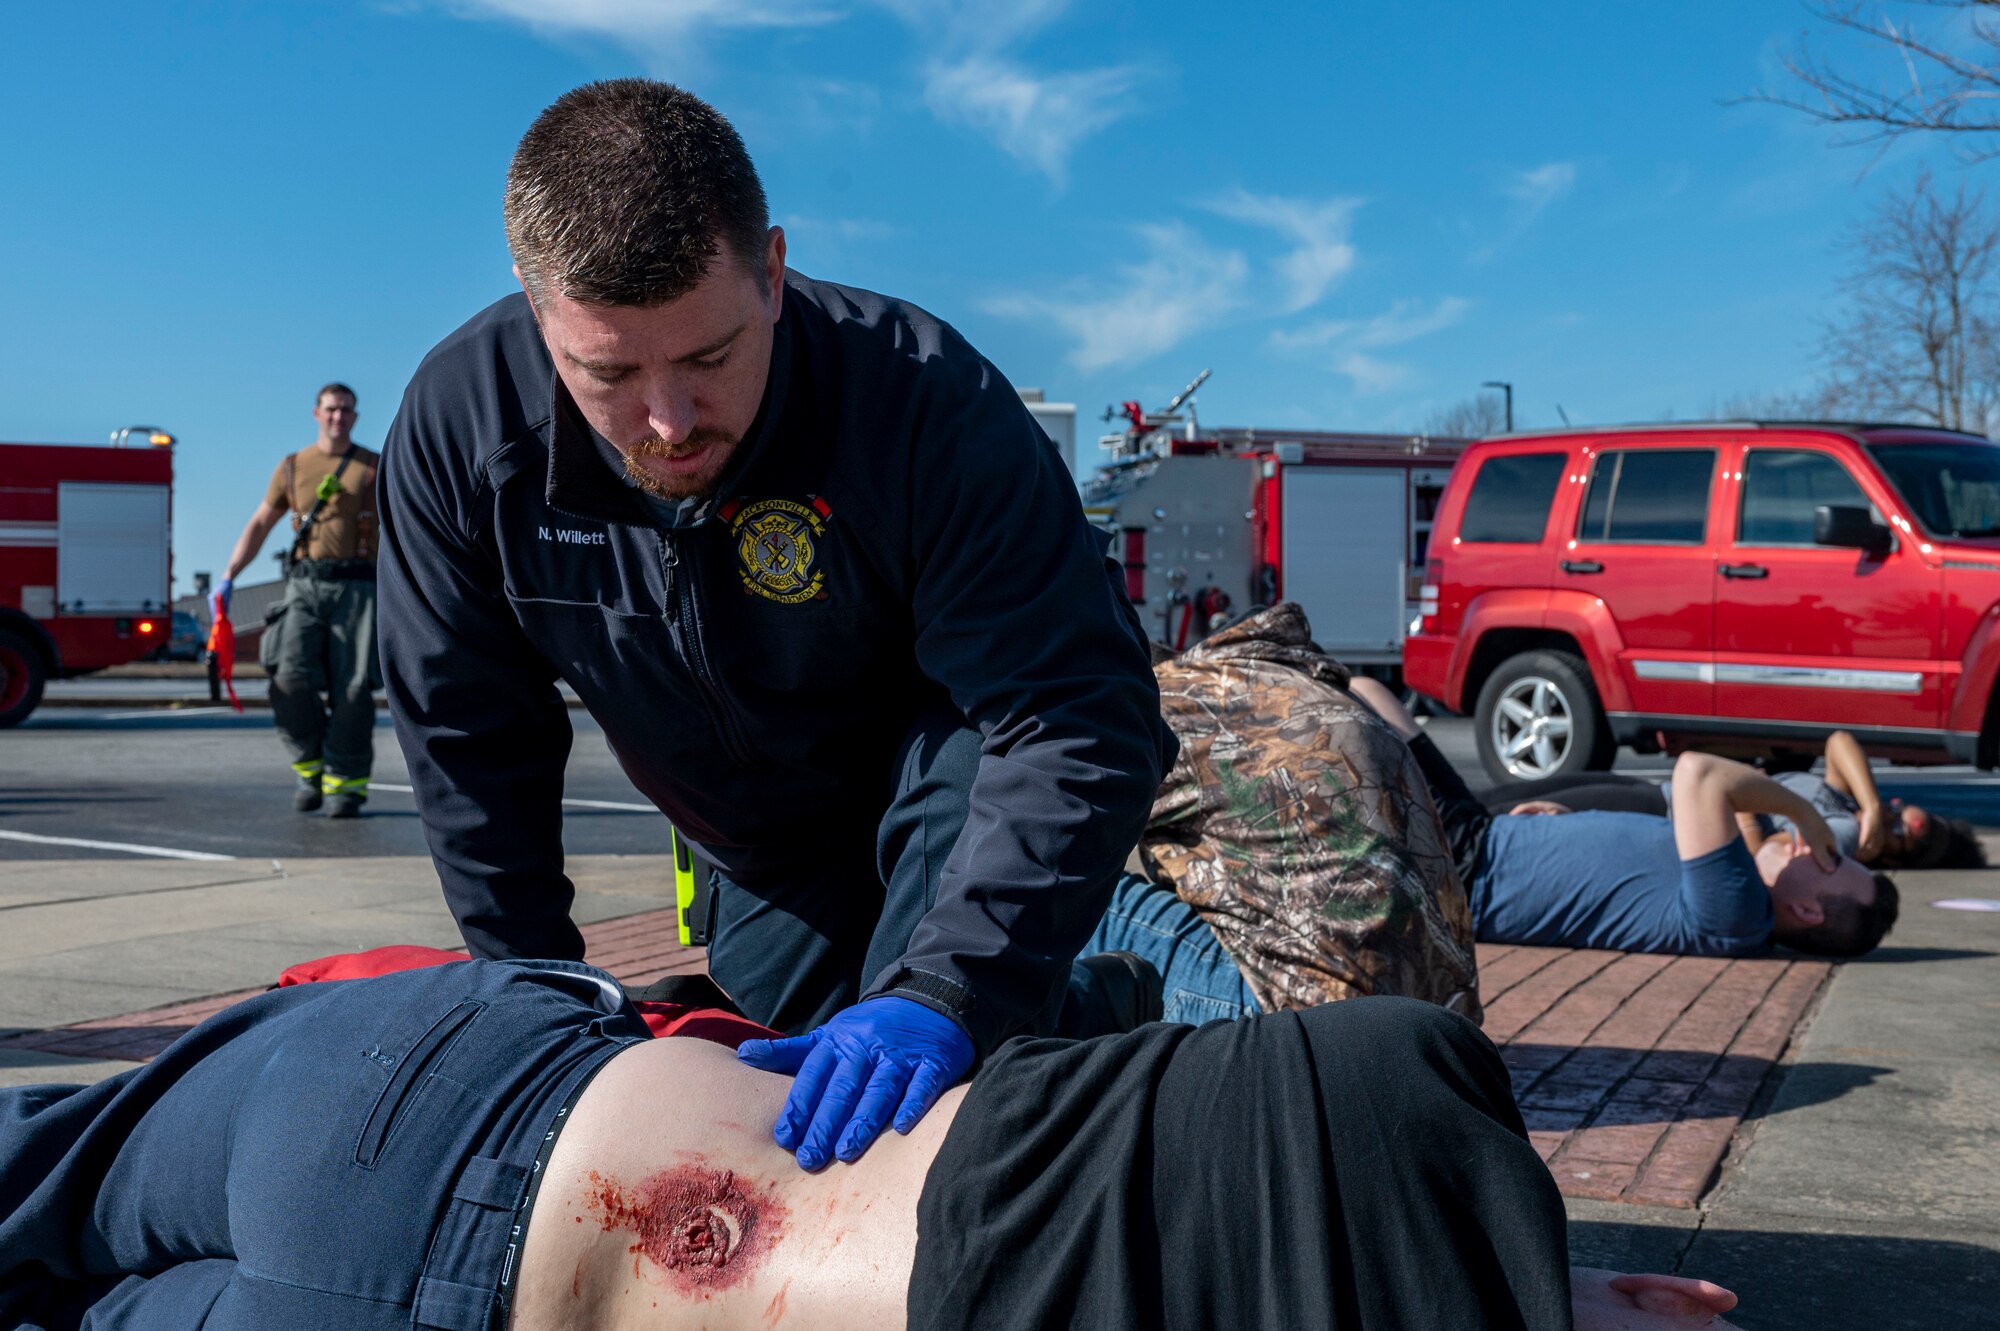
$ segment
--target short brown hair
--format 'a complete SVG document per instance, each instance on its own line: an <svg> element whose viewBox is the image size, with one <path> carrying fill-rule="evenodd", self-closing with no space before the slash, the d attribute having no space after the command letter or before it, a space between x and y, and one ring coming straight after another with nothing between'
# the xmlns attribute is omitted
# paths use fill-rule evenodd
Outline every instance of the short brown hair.
<svg viewBox="0 0 2000 1331"><path fill-rule="evenodd" d="M342 394L349 398L351 403L358 405L358 396L352 388L345 384L336 381L327 383L320 388L315 396L315 407L319 405L328 394Z"/></svg>
<svg viewBox="0 0 2000 1331"><path fill-rule="evenodd" d="M712 106L674 85L638 77L594 82L568 92L541 113L520 141L508 173L503 210L507 242L530 295L539 300L550 290L576 301L609 306L650 306L677 298L701 282L723 243L753 275L763 273L769 224L765 192L738 133Z"/></svg>
<svg viewBox="0 0 2000 1331"><path fill-rule="evenodd" d="M1872 951L1890 931L1899 915L1899 892L1893 880L1885 874L1878 872L1873 875L1875 898L1865 905L1846 897L1821 897L1824 919L1819 924L1782 935L1776 940L1794 949L1814 955L1838 958L1854 958Z"/></svg>

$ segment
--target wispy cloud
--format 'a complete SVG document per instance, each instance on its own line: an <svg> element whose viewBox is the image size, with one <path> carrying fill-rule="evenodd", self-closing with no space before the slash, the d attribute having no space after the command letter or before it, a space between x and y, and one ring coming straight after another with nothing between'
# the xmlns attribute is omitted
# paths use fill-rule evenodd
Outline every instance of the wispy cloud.
<svg viewBox="0 0 2000 1331"><path fill-rule="evenodd" d="M882 90L874 85L847 79L786 79L784 104L779 108L765 108L767 114L774 113L782 117L784 135L793 142L804 137L865 139L873 132L883 106Z"/></svg>
<svg viewBox="0 0 2000 1331"><path fill-rule="evenodd" d="M544 32L584 33L615 40L651 54L659 52L665 43L687 39L707 29L799 27L828 24L843 17L843 8L821 0L444 0L444 8L465 17L508 19Z"/></svg>
<svg viewBox="0 0 2000 1331"><path fill-rule="evenodd" d="M1025 41L1057 22L1070 6L1072 0L872 0L878 6L900 17L914 29L924 32L937 45L962 51L1002 49Z"/></svg>
<svg viewBox="0 0 2000 1331"><path fill-rule="evenodd" d="M1141 104L1136 94L1142 70L1134 64L1116 64L1061 71L1035 69L1022 56L1019 48L1057 23L1070 5L1067 0L876 0L908 21L928 51L923 70L924 103L941 121L966 127L989 138L1006 153L1061 186L1066 183L1069 158L1082 141L1135 112Z"/></svg>
<svg viewBox="0 0 2000 1331"><path fill-rule="evenodd" d="M923 101L939 120L972 130L1059 186L1066 182L1069 158L1082 141L1139 109L1137 65L1119 64L1067 70L1037 70L1018 49L1061 19L1069 0L722 0L435 0L460 16L516 21L548 36L583 34L617 41L638 53L655 73L666 75L700 67L707 39L729 29L825 27L861 8L885 10L908 25L916 39Z"/></svg>
<svg viewBox="0 0 2000 1331"><path fill-rule="evenodd" d="M1557 161L1515 174L1502 185L1501 193L1513 201L1510 218L1502 233L1474 251L1470 260L1475 264L1485 264L1523 233L1553 204L1571 191L1577 179L1577 169L1573 162Z"/></svg>
<svg viewBox="0 0 2000 1331"><path fill-rule="evenodd" d="M1532 170L1520 173L1505 188L1506 193L1524 205L1528 220L1532 220L1551 203L1565 194L1574 186L1577 170L1572 162L1552 162Z"/></svg>
<svg viewBox="0 0 2000 1331"><path fill-rule="evenodd" d="M801 240L810 241L819 237L827 237L846 243L894 240L911 234L908 228L897 224L868 218L835 218L790 214L778 219L790 235L794 249Z"/></svg>
<svg viewBox="0 0 2000 1331"><path fill-rule="evenodd" d="M1073 345L1068 360L1081 373L1137 363L1173 348L1193 333L1237 313L1246 302L1250 265L1239 251L1213 247L1184 223L1138 227L1145 258L1119 267L1115 282L1076 290L1069 297L1013 296L986 301L985 310L1000 317L1045 322L1063 333Z"/></svg>
<svg viewBox="0 0 2000 1331"><path fill-rule="evenodd" d="M1280 298L1282 313L1295 313L1316 304L1354 265L1357 253L1351 239L1352 219L1362 200L1351 198L1314 201L1255 195L1241 189L1207 204L1209 209L1225 217L1274 230L1295 243L1274 265L1284 289Z"/></svg>
<svg viewBox="0 0 2000 1331"><path fill-rule="evenodd" d="M1362 347L1377 348L1400 345L1458 323L1471 308L1471 302L1461 297L1444 297L1426 309L1419 301L1397 300L1383 313L1364 320L1324 320L1293 330L1282 330L1272 333L1271 344L1281 350L1300 351L1339 343Z"/></svg>
<svg viewBox="0 0 2000 1331"><path fill-rule="evenodd" d="M1411 380L1414 371L1408 365L1386 361L1360 352L1345 352L1334 359L1333 369L1350 380L1356 392L1364 395L1384 392L1403 386Z"/></svg>
<svg viewBox="0 0 2000 1331"><path fill-rule="evenodd" d="M1074 284L1063 296L1006 296L986 302L986 311L1003 317L1041 322L1061 332L1073 344L1068 361L1082 373L1138 363L1174 348L1191 335L1229 324L1256 324L1315 305L1358 261L1350 230L1358 199L1307 201L1254 195L1241 190L1203 205L1211 212L1277 232L1293 243L1257 275L1244 251L1213 243L1185 222L1135 228L1143 258L1121 266L1112 281ZM1269 333L1269 344L1277 353L1317 360L1350 379L1361 392L1379 392L1405 383L1413 370L1381 354L1459 323L1471 308L1469 300L1451 295L1432 302L1402 300L1370 318L1326 319ZM1273 273L1283 289L1273 295Z"/></svg>
<svg viewBox="0 0 2000 1331"><path fill-rule="evenodd" d="M1414 300L1399 300L1382 313L1366 319L1321 320L1297 329L1275 331L1270 338L1271 346L1279 352L1300 355L1325 354L1329 367L1350 379L1359 393L1381 392L1407 382L1414 371L1407 365L1372 354L1412 342L1459 323L1471 308L1471 302L1461 297L1445 297L1428 306Z"/></svg>
<svg viewBox="0 0 2000 1331"><path fill-rule="evenodd" d="M1078 143L1132 113L1139 103L1132 95L1140 73L1134 66L1114 66L1057 74L1036 74L1018 61L996 54L977 54L953 61L935 61L925 70L924 101L942 121L963 125L992 139L1003 151L1061 185L1066 183L1068 160Z"/></svg>

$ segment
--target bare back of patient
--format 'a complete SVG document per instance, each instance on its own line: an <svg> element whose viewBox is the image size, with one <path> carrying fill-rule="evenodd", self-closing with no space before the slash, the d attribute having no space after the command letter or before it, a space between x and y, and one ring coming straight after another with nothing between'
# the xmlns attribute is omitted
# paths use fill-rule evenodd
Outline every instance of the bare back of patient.
<svg viewBox="0 0 2000 1331"><path fill-rule="evenodd" d="M963 1100L963 1088L949 1092L908 1137L886 1133L859 1162L808 1175L771 1140L771 1126L789 1088L789 1080L748 1069L722 1046L691 1039L664 1039L633 1046L600 1071L572 1112L551 1156L529 1223L512 1323L516 1331L600 1331L809 1327L819 1331L896 1331L906 1325L906 1294L917 1242L916 1212L926 1175ZM1733 1298L1701 1295L1691 1280L1621 1292L1608 1272L1574 1272L1577 1331L1676 1331L1697 1326L1728 1326L1711 1315L1727 1309Z"/></svg>
<svg viewBox="0 0 2000 1331"><path fill-rule="evenodd" d="M600 1070L571 1114L549 1160L529 1223L512 1325L519 1331L686 1327L885 1331L905 1325L905 1296L915 1253L917 1204L928 1169L963 1098L963 1089L949 1092L907 1138L887 1132L859 1162L808 1175L772 1140L771 1127L790 1087L789 1079L749 1069L723 1046L692 1039L663 1039L635 1045Z"/></svg>

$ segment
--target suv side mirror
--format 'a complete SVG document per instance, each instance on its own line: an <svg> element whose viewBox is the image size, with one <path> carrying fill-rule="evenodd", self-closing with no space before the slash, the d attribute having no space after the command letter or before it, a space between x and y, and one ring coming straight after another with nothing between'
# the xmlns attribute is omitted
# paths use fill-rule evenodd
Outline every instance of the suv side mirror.
<svg viewBox="0 0 2000 1331"><path fill-rule="evenodd" d="M1874 521L1868 508L1859 506L1819 505L1814 510L1813 536L1816 544L1860 549L1874 556L1885 555L1893 544L1892 533L1887 526Z"/></svg>

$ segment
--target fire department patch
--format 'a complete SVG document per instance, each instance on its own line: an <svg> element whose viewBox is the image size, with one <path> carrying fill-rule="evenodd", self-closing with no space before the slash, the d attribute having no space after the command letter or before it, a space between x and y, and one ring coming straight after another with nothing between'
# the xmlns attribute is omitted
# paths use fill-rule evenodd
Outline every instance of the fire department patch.
<svg viewBox="0 0 2000 1331"><path fill-rule="evenodd" d="M741 567L739 573L746 591L783 604L794 605L826 597L824 571L814 571L815 540L824 534L823 514L814 507L780 499L768 499L747 504L730 516Z"/></svg>

